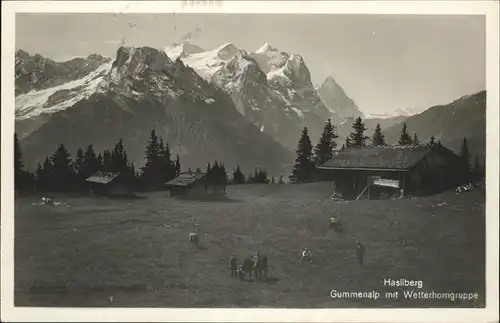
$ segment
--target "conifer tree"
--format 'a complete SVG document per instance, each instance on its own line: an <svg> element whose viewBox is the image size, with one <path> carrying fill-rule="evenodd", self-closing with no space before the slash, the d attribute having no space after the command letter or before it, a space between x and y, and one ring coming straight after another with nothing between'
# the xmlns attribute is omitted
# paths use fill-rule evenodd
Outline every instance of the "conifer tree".
<svg viewBox="0 0 500 323"><path fill-rule="evenodd" d="M309 137L307 127L304 127L302 134L297 147L296 152L297 156L292 171L290 175L290 180L297 183L299 182L303 182L312 180L315 167L313 160L312 151L312 146L311 141Z"/></svg>
<svg viewBox="0 0 500 323"><path fill-rule="evenodd" d="M386 145L385 138L381 130L380 124L378 123L376 127L372 138L372 142L373 146L384 146Z"/></svg>
<svg viewBox="0 0 500 323"><path fill-rule="evenodd" d="M430 140L428 144L429 147L434 147L436 145L435 138L436 137L432 136L431 135Z"/></svg>
<svg viewBox="0 0 500 323"><path fill-rule="evenodd" d="M23 180L22 178L22 174L24 169L24 165L22 156L22 152L20 146L19 139L18 141L17 133L15 133L14 138L14 171L15 185L17 186L22 185L21 181Z"/></svg>
<svg viewBox="0 0 500 323"><path fill-rule="evenodd" d="M103 171L103 158L101 154L99 153L96 158L96 162L97 170L99 171Z"/></svg>
<svg viewBox="0 0 500 323"><path fill-rule="evenodd" d="M412 144L415 146L419 146L420 144L420 142L417 134L415 132L412 140Z"/></svg>
<svg viewBox="0 0 500 323"><path fill-rule="evenodd" d="M471 167L471 155L469 151L467 143L467 140L464 136L463 142L461 147L460 156L462 158L464 165L465 168L466 166L466 170L470 171Z"/></svg>
<svg viewBox="0 0 500 323"><path fill-rule="evenodd" d="M24 164L21 150L19 141L16 132L14 138L14 180L15 190L20 192L25 191L33 184L32 178L32 174L24 169Z"/></svg>
<svg viewBox="0 0 500 323"><path fill-rule="evenodd" d="M171 151L169 146L166 142L165 149L163 159L164 159L163 163L165 168L166 180L167 181L169 181L177 176L176 166L176 162L172 161L171 158Z"/></svg>
<svg viewBox="0 0 500 323"><path fill-rule="evenodd" d="M175 171L176 177L180 175L181 169L180 160L179 155L176 155L175 167Z"/></svg>
<svg viewBox="0 0 500 323"><path fill-rule="evenodd" d="M51 157L52 171L52 175L51 179L54 185L54 190L59 191L67 191L71 189L74 183L74 176L73 167L70 155L62 143Z"/></svg>
<svg viewBox="0 0 500 323"><path fill-rule="evenodd" d="M141 180L144 188L151 189L156 189L161 188L164 182L164 179L161 175L163 161L160 150L160 144L159 139L156 135L154 128L151 132L149 140L145 150L145 165L141 169L142 173Z"/></svg>
<svg viewBox="0 0 500 323"><path fill-rule="evenodd" d="M105 172L111 172L112 170L111 157L111 152L108 150L104 150L103 154L102 163L102 171Z"/></svg>
<svg viewBox="0 0 500 323"><path fill-rule="evenodd" d="M245 177L243 173L242 173L240 168L238 164L237 167L233 173L233 183L236 184L244 184L245 182Z"/></svg>
<svg viewBox="0 0 500 323"><path fill-rule="evenodd" d="M78 148L76 154L76 156L74 166L75 173L80 176L81 176L84 169L84 154L82 149L80 148Z"/></svg>
<svg viewBox="0 0 500 323"><path fill-rule="evenodd" d="M406 123L403 123L402 130L402 131L398 140L398 145L403 146L407 146L412 144L412 141L407 129Z"/></svg>
<svg viewBox="0 0 500 323"><path fill-rule="evenodd" d="M343 145L343 149L349 148L351 146L349 138L347 137L345 140L345 144Z"/></svg>
<svg viewBox="0 0 500 323"><path fill-rule="evenodd" d="M357 117L353 126L353 130L346 141L346 147L364 147L367 139L369 139L368 137L363 134L366 130L365 124L362 121L361 117Z"/></svg>
<svg viewBox="0 0 500 323"><path fill-rule="evenodd" d="M82 149L78 148L76 155L74 166L74 170L76 177L75 176L78 188L83 188L85 183L84 170L84 153Z"/></svg>
<svg viewBox="0 0 500 323"><path fill-rule="evenodd" d="M322 135L314 149L314 161L317 166L322 165L333 157L333 151L337 145L335 139L339 137L334 133L334 127L331 123L331 119L328 119L325 125Z"/></svg>
<svg viewBox="0 0 500 323"><path fill-rule="evenodd" d="M81 172L82 176L82 177L87 178L91 176L97 172L100 168L98 160L92 145L90 145L92 144L88 145L84 154L84 158Z"/></svg>

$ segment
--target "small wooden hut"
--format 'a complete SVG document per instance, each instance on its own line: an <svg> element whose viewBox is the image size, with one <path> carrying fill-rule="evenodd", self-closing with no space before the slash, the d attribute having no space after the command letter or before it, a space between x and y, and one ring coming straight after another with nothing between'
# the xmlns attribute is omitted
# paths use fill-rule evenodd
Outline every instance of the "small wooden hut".
<svg viewBox="0 0 500 323"><path fill-rule="evenodd" d="M206 177L206 173L198 172L183 172L178 176L165 184L166 189L170 191L170 196L175 197L180 197L201 199L206 198L218 197L226 195L225 185L220 185L208 182Z"/></svg>
<svg viewBox="0 0 500 323"><path fill-rule="evenodd" d="M134 194L133 188L131 184L127 182L123 176L119 173L101 172L100 171L87 178L86 181L88 183L90 191L94 196L117 197L133 196Z"/></svg>
<svg viewBox="0 0 500 323"><path fill-rule="evenodd" d="M412 146L392 146L349 148L335 152L333 158L318 168L321 179L334 181L336 189L345 199L379 198L409 195L426 195L439 192L456 186L462 179L461 173L465 170L462 159L444 146L438 145L434 147Z"/></svg>

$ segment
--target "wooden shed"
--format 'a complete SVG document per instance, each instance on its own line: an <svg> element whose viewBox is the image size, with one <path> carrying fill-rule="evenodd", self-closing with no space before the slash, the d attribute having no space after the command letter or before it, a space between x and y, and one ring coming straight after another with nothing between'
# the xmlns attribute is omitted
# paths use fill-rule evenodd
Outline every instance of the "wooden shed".
<svg viewBox="0 0 500 323"><path fill-rule="evenodd" d="M344 199L377 198L391 197L409 195L428 195L452 188L463 181L464 164L461 158L448 149L440 145L432 147L414 146L392 146L349 148L335 152L333 158L318 168L320 177L325 180L334 181L336 191L342 195Z"/></svg>
<svg viewBox="0 0 500 323"><path fill-rule="evenodd" d="M219 185L208 182L206 177L206 173L198 172L183 172L177 177L166 183L165 187L169 190L172 197L201 198L206 198L222 196L226 195L225 185Z"/></svg>
<svg viewBox="0 0 500 323"><path fill-rule="evenodd" d="M120 173L102 172L98 172L93 175L87 178L86 181L88 183L90 191L94 196L119 197L134 196L133 186L125 180L125 179Z"/></svg>

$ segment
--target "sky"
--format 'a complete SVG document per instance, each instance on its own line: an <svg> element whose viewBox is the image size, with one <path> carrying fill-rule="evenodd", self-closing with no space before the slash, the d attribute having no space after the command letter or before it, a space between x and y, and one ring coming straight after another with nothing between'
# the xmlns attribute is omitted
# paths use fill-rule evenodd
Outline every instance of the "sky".
<svg viewBox="0 0 500 323"><path fill-rule="evenodd" d="M36 53L56 61L63 61L96 53L114 58L120 46L147 46L161 49L183 39L209 50L229 41L239 48L254 51L267 42L281 51L300 54L308 67L314 84L321 84L327 76L332 76L365 114L385 113L397 109L412 109L421 110L435 105L448 103L460 97L486 89L486 34L485 17L478 15L371 15L251 14L113 14L109 13L37 14L16 14L16 49L22 49L33 55Z"/></svg>

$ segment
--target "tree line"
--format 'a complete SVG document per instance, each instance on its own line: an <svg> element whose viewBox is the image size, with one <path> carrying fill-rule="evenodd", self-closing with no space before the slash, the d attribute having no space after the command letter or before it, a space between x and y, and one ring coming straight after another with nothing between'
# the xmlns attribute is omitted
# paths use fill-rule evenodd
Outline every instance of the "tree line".
<svg viewBox="0 0 500 323"><path fill-rule="evenodd" d="M333 154L337 147L336 139L339 137L335 132L335 128L332 124L329 118L325 125L321 136L314 148L309 136L307 127L304 127L300 138L297 145L295 162L289 178L294 183L313 181L316 169L321 165L333 158ZM378 123L371 138L365 135L366 128L361 117L357 117L352 126L353 130L346 139L340 150L359 147L372 146L387 146L386 139ZM483 178L485 173L484 168L480 161L479 156L476 156L473 167L467 144L467 139L464 137L461 149L460 156L463 160L464 168L468 178L475 179ZM415 132L412 137L408 131L406 123L403 123L401 133L398 139L398 146L431 147L435 147L442 146L440 140L436 141L435 137L431 136L429 142L425 144L421 144L418 136ZM366 143L371 140L371 144Z"/></svg>
<svg viewBox="0 0 500 323"><path fill-rule="evenodd" d="M87 190L86 179L98 172L109 173L120 173L124 180L134 187L134 189L149 191L163 189L165 183L180 175L181 171L181 165L179 155L173 157L168 143L164 142L163 138L156 135L156 131L152 129L145 150L145 164L137 171L134 163L129 161L123 140L119 140L112 149L106 149L101 153L96 152L91 143L84 149L78 148L74 160L64 145L60 144L51 156L46 156L44 162L37 165L36 171L32 173L25 169L22 152L17 134L14 135L14 152L15 186L16 192L81 192ZM207 184L217 185L261 183L267 184L275 182L274 176L270 180L266 171L259 169L245 177L238 165L232 175L232 179L229 179L224 164L214 160L213 164L208 163L205 171ZM278 183L284 183L281 175ZM197 172L202 172L198 167Z"/></svg>

